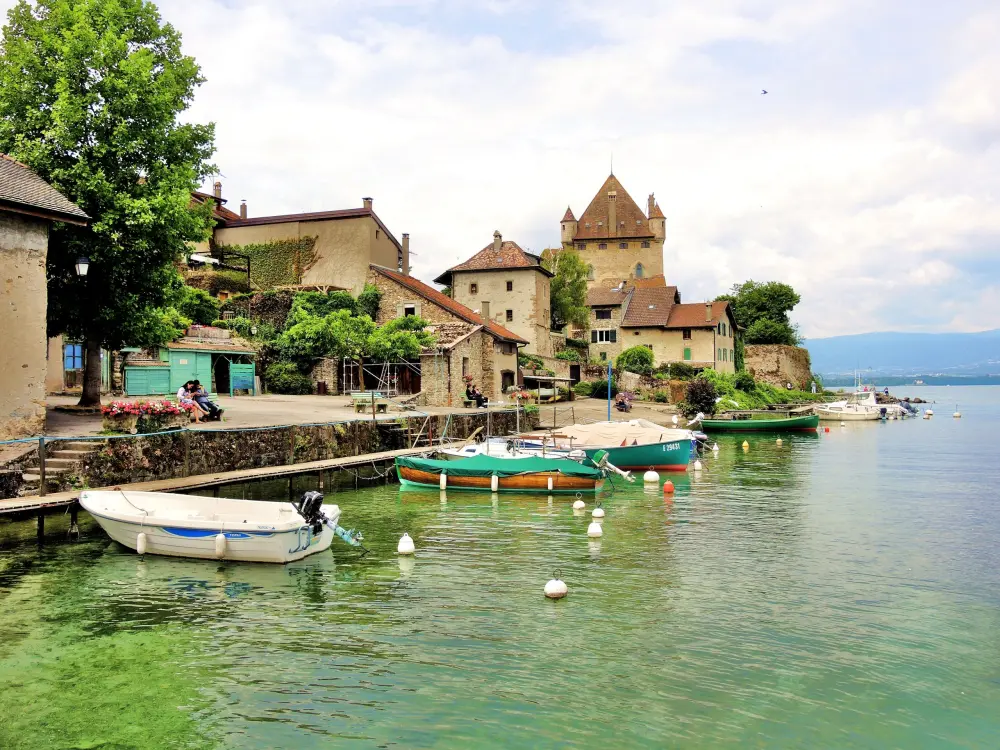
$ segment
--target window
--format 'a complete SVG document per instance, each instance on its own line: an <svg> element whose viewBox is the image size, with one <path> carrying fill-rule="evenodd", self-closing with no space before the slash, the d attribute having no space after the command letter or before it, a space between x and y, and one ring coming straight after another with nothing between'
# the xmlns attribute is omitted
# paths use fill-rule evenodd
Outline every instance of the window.
<svg viewBox="0 0 1000 750"><path fill-rule="evenodd" d="M647 240L645 240L641 242L641 247L644 248L650 248L650 242Z"/></svg>
<svg viewBox="0 0 1000 750"><path fill-rule="evenodd" d="M691 348L687 347L685 347L683 351L683 358L686 362L691 360Z"/></svg>
<svg viewBox="0 0 1000 750"><path fill-rule="evenodd" d="M590 281L596 280L595 279L594 271L592 267L588 267L587 274L587 280Z"/></svg>
<svg viewBox="0 0 1000 750"><path fill-rule="evenodd" d="M717 349L717 361L721 361L722 359L722 351L721 349Z"/></svg>
<svg viewBox="0 0 1000 750"><path fill-rule="evenodd" d="M628 249L628 243L626 242L620 242L618 246L620 250L621 249Z"/></svg>
<svg viewBox="0 0 1000 750"><path fill-rule="evenodd" d="M513 282L511 281L506 281L506 291L510 292L513 291Z"/></svg>
<svg viewBox="0 0 1000 750"><path fill-rule="evenodd" d="M82 345L78 344L66 344L64 347L64 370L79 370L83 369L83 362Z"/></svg>
<svg viewBox="0 0 1000 750"><path fill-rule="evenodd" d="M463 377L469 375L469 371L470 359L467 357L462 357L462 371Z"/></svg>
<svg viewBox="0 0 1000 750"><path fill-rule="evenodd" d="M732 349L729 350L730 357L730 361L735 361L734 358L734 350Z"/></svg>
<svg viewBox="0 0 1000 750"><path fill-rule="evenodd" d="M605 250L603 249L607 249L607 243L599 243L598 245L598 249Z"/></svg>
<svg viewBox="0 0 1000 750"><path fill-rule="evenodd" d="M690 340L691 338L691 329L689 328L686 328L682 329L682 338L685 340Z"/></svg>
<svg viewBox="0 0 1000 750"><path fill-rule="evenodd" d="M610 320L612 316L612 311L609 309L596 309L595 312L595 316L597 320Z"/></svg>
<svg viewBox="0 0 1000 750"><path fill-rule="evenodd" d="M586 246L586 243L580 242L576 244L576 248L579 250L585 250Z"/></svg>
<svg viewBox="0 0 1000 750"><path fill-rule="evenodd" d="M635 278L640 279L644 278L644 268L641 263L637 263L635 268L634 275L635 273Z"/></svg>
<svg viewBox="0 0 1000 750"><path fill-rule="evenodd" d="M616 343L617 339L617 331L614 329L592 329L591 334L591 343Z"/></svg>
<svg viewBox="0 0 1000 750"><path fill-rule="evenodd" d="M375 238L376 240L379 239L380 235L380 230L376 229L375 234Z"/></svg>
<svg viewBox="0 0 1000 750"><path fill-rule="evenodd" d="M473 295L478 294L478 284L474 283L470 283L469 288L469 292Z"/></svg>
<svg viewBox="0 0 1000 750"><path fill-rule="evenodd" d="M509 322L513 321L513 311L512 309L508 309L507 308L505 318L506 316L506 321Z"/></svg>
<svg viewBox="0 0 1000 750"><path fill-rule="evenodd" d="M412 316L416 316L416 305L404 305L403 310L403 316L406 317Z"/></svg>
<svg viewBox="0 0 1000 750"><path fill-rule="evenodd" d="M600 351L600 357L601 361L606 361L607 359L607 353L602 351L601 353Z"/></svg>

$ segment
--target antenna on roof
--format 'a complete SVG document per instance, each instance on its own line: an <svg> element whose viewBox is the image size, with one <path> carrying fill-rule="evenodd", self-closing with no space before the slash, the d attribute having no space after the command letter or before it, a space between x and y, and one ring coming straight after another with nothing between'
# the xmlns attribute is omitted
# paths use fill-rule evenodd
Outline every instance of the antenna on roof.
<svg viewBox="0 0 1000 750"><path fill-rule="evenodd" d="M610 173L613 177L613 151L612 149L610 156Z"/></svg>

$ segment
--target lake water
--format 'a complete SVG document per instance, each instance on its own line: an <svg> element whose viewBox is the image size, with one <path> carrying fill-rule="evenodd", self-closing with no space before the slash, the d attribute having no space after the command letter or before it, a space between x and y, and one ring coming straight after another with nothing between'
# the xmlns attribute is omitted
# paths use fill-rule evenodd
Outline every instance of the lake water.
<svg viewBox="0 0 1000 750"><path fill-rule="evenodd" d="M633 486L606 498L605 536L587 540L588 515L573 515L570 499L464 493L402 492L394 484L327 495L343 507L345 525L361 528L373 553L363 558L338 541L330 552L285 567L139 558L111 542L86 518L80 542L63 542L57 521L44 548L35 546L30 523L0 529L0 748L550 747L989 748L1000 739L1000 472L996 443L1000 417L1000 387L902 388L900 392L936 399L934 419L836 426L818 436L788 435L780 448L771 438L721 439L718 457L706 456L704 472L677 477L674 498ZM544 600L541 587L558 569L571 590L563 601ZM416 559L397 559L394 544L406 530L417 542ZM254 489L282 499L285 485ZM964 417L951 418L957 400Z"/></svg>

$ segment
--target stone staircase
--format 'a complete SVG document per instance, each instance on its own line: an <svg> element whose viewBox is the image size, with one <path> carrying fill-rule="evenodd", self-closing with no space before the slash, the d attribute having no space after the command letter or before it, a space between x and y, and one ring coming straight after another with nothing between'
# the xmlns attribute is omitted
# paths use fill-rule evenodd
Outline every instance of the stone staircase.
<svg viewBox="0 0 1000 750"><path fill-rule="evenodd" d="M58 442L58 448L49 448L46 453L45 469L47 490L57 490L66 475L78 474L85 459L99 448L99 443L87 441ZM23 476L22 495L29 495L38 494L41 480L37 456L32 463L25 467Z"/></svg>

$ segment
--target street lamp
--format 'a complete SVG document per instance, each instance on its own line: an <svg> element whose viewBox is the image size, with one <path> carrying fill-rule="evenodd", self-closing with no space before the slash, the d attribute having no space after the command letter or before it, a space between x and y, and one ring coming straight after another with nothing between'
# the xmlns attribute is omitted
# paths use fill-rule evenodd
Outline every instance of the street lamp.
<svg viewBox="0 0 1000 750"><path fill-rule="evenodd" d="M75 264L76 274L81 277L87 276L90 262L89 258L85 257L79 257Z"/></svg>

